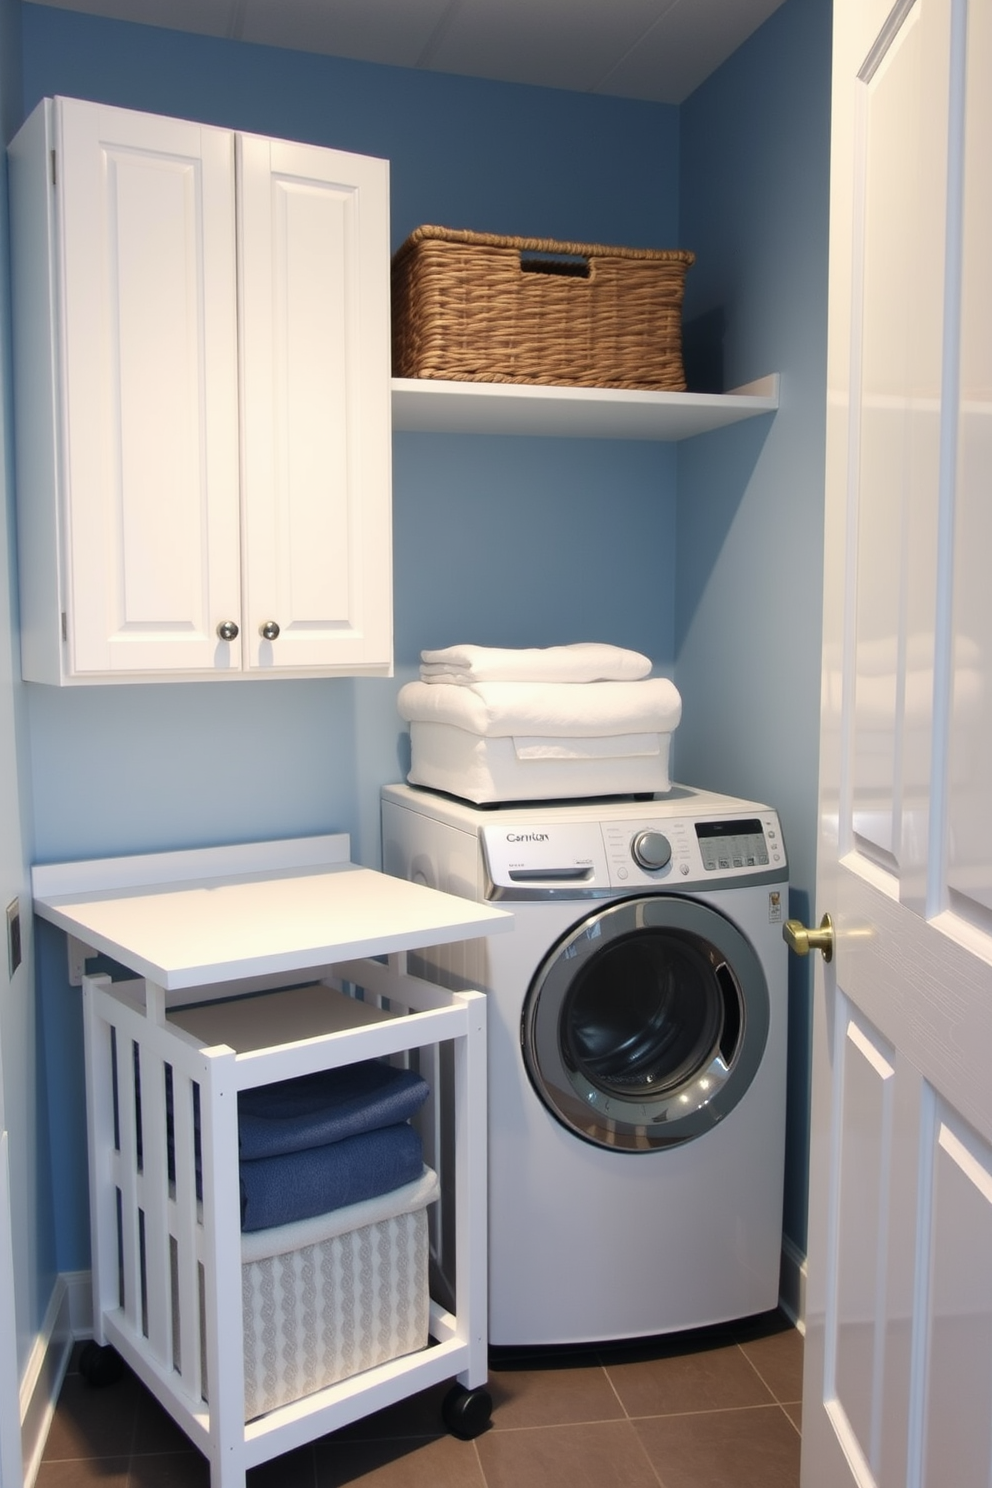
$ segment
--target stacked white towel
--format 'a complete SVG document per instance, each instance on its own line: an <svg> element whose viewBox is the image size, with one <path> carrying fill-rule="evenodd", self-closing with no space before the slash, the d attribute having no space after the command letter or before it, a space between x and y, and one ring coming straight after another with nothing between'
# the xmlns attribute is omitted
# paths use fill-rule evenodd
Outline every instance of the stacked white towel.
<svg viewBox="0 0 992 1488"><path fill-rule="evenodd" d="M468 686L482 682L584 683L606 681L633 681L647 677L651 670L651 660L638 652L603 643L579 643L552 647L515 649L465 645L421 652L420 678L424 683Z"/></svg>
<svg viewBox="0 0 992 1488"><path fill-rule="evenodd" d="M670 789L668 766L671 737L681 718L681 699L671 680L650 676L651 660L640 653L605 644L582 644L518 650L466 645L421 652L420 680L408 682L398 691L398 712L410 724L411 754L409 781L479 803L651 793Z"/></svg>
<svg viewBox="0 0 992 1488"><path fill-rule="evenodd" d="M448 723L481 737L534 736L549 738L586 738L647 733L672 733L681 719L681 699L672 681L664 678L647 678L636 681L603 681L588 683L518 681L465 683L458 685L440 685L417 681L406 683L397 695L401 716L409 722Z"/></svg>

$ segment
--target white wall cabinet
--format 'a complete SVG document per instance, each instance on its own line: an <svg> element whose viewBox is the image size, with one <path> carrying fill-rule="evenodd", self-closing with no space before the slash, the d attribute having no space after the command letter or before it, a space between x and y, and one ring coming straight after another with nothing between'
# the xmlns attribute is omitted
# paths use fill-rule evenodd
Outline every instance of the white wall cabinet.
<svg viewBox="0 0 992 1488"><path fill-rule="evenodd" d="M63 683L272 675L391 673L390 435L388 162L58 97L39 104L10 147L14 335L23 675L28 680Z"/></svg>

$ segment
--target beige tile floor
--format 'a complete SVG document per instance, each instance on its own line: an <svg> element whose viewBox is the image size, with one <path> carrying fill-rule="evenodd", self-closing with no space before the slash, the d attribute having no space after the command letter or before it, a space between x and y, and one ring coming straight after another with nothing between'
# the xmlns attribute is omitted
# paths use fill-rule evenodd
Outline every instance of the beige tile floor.
<svg viewBox="0 0 992 1488"><path fill-rule="evenodd" d="M489 1385L494 1404L491 1427L471 1442L445 1434L438 1409L447 1387L429 1390L248 1473L249 1488L465 1488L798 1488L801 1418L802 1338L782 1315L775 1313L687 1335L568 1351L493 1351ZM208 1464L132 1375L104 1389L88 1386L73 1364L65 1379L37 1481L38 1488L209 1488Z"/></svg>

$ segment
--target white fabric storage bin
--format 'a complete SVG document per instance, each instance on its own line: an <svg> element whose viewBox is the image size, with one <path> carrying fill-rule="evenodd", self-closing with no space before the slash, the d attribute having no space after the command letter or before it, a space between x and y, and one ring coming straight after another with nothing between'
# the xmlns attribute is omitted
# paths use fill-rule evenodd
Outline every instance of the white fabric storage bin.
<svg viewBox="0 0 992 1488"><path fill-rule="evenodd" d="M310 1219L242 1236L242 1284L246 1421L332 1384L428 1345L429 1318L427 1206L437 1197L439 1185L433 1170L425 1168L422 1178L393 1192Z"/></svg>
<svg viewBox="0 0 992 1488"><path fill-rule="evenodd" d="M410 783L441 790L478 804L509 801L550 800L613 795L665 793L671 788L670 769L671 732L648 732L592 738L486 737L444 722L411 721L411 765L407 778Z"/></svg>
<svg viewBox="0 0 992 1488"><path fill-rule="evenodd" d="M581 682L518 681L453 683L414 681L404 684L397 697L398 712L410 725L411 753L410 783L442 790L478 804L667 792L670 788L669 762L671 738L681 719L681 697L669 678L651 677L632 680Z"/></svg>

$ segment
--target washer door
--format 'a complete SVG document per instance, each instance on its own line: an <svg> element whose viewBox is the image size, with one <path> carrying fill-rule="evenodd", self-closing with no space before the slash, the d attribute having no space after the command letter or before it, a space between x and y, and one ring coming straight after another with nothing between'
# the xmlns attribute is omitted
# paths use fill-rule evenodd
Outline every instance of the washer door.
<svg viewBox="0 0 992 1488"><path fill-rule="evenodd" d="M724 915L698 901L653 894L620 901L581 921L549 954L532 981L522 1012L522 1043L526 1067L537 1094L559 1121L586 1141L616 1150L649 1151L695 1139L725 1117L743 1096L757 1072L767 1042L770 998L760 961L747 939Z"/></svg>

